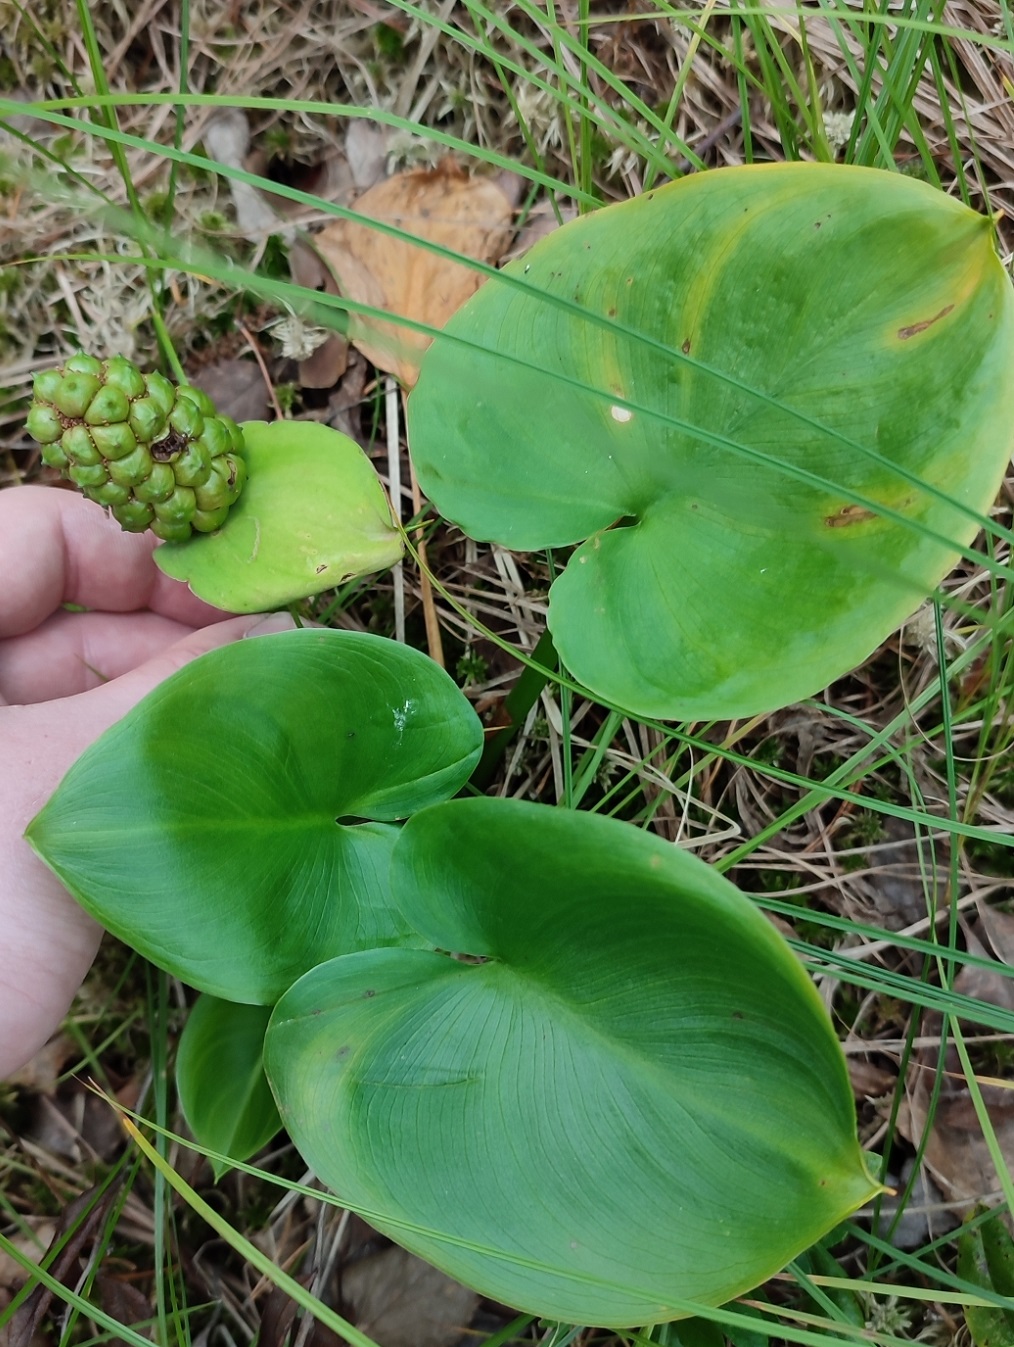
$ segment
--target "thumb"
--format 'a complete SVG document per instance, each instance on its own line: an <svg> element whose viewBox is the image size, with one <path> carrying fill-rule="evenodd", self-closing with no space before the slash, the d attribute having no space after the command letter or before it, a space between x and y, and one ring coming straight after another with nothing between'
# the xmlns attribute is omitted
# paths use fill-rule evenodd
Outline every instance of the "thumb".
<svg viewBox="0 0 1014 1347"><path fill-rule="evenodd" d="M129 672L91 690L51 702L2 710L5 718L20 710L17 724L10 726L26 751L25 756L30 763L31 800L24 803L34 807L25 820L26 824L55 788L69 767L94 740L131 710L149 692L196 657L245 637L270 634L294 629L295 623L287 613L245 615L215 623L190 633Z"/></svg>
<svg viewBox="0 0 1014 1347"><path fill-rule="evenodd" d="M296 624L288 613L247 615L221 621L195 631L129 672L118 677L101 686L67 700L75 702L74 719L81 717L81 729L88 735L82 748L117 721L160 683L198 656L246 637L274 634L295 629Z"/></svg>

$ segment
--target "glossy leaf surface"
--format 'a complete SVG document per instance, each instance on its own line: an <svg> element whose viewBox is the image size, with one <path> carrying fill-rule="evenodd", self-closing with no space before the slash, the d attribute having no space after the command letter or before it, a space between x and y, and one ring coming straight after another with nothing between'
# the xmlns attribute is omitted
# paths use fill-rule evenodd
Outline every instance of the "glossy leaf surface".
<svg viewBox="0 0 1014 1347"><path fill-rule="evenodd" d="M466 1284L524 1311L572 1322L625 1325L677 1318L686 1298L715 1305L758 1283L823 1234L876 1189L862 1165L844 1061L826 1014L803 969L775 931L733 886L693 857L624 823L510 800L470 799L440 805L409 820L395 849L392 882L406 920L437 950L473 956L471 962L424 950L393 949L351 954L308 972L276 1006L265 1040L265 1066L287 1129L315 1173L382 1230Z"/></svg>
<svg viewBox="0 0 1014 1347"><path fill-rule="evenodd" d="M242 426L248 470L247 484L221 530L157 549L155 559L163 573L185 582L203 599L231 612L246 613L271 609L339 585L351 577L385 569L400 559L403 547L384 490L368 458L352 439L317 422L278 421L273 423L247 422Z"/></svg>
<svg viewBox="0 0 1014 1347"><path fill-rule="evenodd" d="M427 352L409 407L410 444L422 487L441 512L473 536L523 550L580 543L550 595L549 624L563 661L595 694L640 713L677 718L735 717L770 710L818 690L860 662L907 617L944 576L992 503L1014 442L1014 294L996 254L989 222L953 199L902 175L834 165L786 163L701 173L567 224L479 290Z"/></svg>
<svg viewBox="0 0 1014 1347"><path fill-rule="evenodd" d="M237 1161L247 1160L269 1142L282 1126L263 1068L263 1045L270 1007L238 1004L201 994L190 1011L177 1049L176 1080L180 1101L188 1126L199 1144ZM217 1180L228 1166L212 1159Z"/></svg>
<svg viewBox="0 0 1014 1347"><path fill-rule="evenodd" d="M28 831L29 841L88 911L120 938L194 987L234 1001L271 1004L302 972L335 954L410 940L404 920L393 906L387 873L397 831L390 823L456 792L472 772L481 746L481 726L466 699L438 666L414 649L360 633L309 629L242 641L207 654L163 683L79 759Z"/></svg>

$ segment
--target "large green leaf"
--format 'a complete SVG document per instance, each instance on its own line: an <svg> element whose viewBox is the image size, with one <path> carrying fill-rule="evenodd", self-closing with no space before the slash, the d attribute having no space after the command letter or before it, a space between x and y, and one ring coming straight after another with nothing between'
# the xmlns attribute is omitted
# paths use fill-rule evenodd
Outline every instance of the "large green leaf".
<svg viewBox="0 0 1014 1347"><path fill-rule="evenodd" d="M730 883L684 852L619 821L519 802L472 798L434 807L409 820L395 849L391 881L406 919L435 950L391 949L347 955L308 972L276 1005L265 1040L265 1067L287 1129L315 1173L381 1229L467 1284L526 1311L573 1322L625 1325L675 1318L688 1298L715 1305L758 1283L823 1234L875 1190L860 1157L845 1063L821 1002L801 966L775 931Z"/></svg>
<svg viewBox="0 0 1014 1347"><path fill-rule="evenodd" d="M398 943L409 937L404 921L393 905L388 881L389 857L398 832L389 823L455 793L473 770L481 748L481 727L468 702L441 668L413 649L366 634L313 629L248 640L208 653L162 684L80 758L28 830L29 841L88 911L116 935L194 987L233 1001L271 1004L302 972L337 953Z"/></svg>
<svg viewBox="0 0 1014 1347"><path fill-rule="evenodd" d="M901 175L841 166L788 163L698 174L566 225L480 289L428 351L408 407L410 443L421 485L439 509L471 535L523 550L582 542L550 593L549 623L562 659L596 694L641 713L678 718L731 717L765 711L812 693L857 664L911 613L946 573L992 503L1014 442L1014 295L994 249L990 222L949 197Z"/></svg>
<svg viewBox="0 0 1014 1347"><path fill-rule="evenodd" d="M404 549L383 489L370 461L353 439L316 422L281 421L269 424L251 421L242 425L249 476L243 492L223 527L211 535L195 534L186 543L163 546L154 553L157 564L169 576L187 582L200 597L231 612L242 613L271 609L339 585L350 577L385 569L399 560Z"/></svg>
<svg viewBox="0 0 1014 1347"><path fill-rule="evenodd" d="M176 1060L176 1079L180 1102L190 1130L199 1144L235 1161L246 1161L272 1139L282 1126L263 1068L263 1045L270 1007L238 1004L202 994L192 1007L179 1042ZM212 1159L216 1179L221 1178L228 1165Z"/></svg>

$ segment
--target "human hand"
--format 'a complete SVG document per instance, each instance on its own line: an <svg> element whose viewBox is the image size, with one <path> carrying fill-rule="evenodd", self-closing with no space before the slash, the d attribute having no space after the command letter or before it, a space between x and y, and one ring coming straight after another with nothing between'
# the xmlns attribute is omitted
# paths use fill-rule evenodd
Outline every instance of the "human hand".
<svg viewBox="0 0 1014 1347"><path fill-rule="evenodd" d="M287 629L294 625L286 614L232 617L200 601L183 584L168 579L153 565L153 535L127 535L95 505L68 491L31 486L0 490L0 1080L14 1072L38 1050L61 1022L96 953L102 931L34 854L23 836L24 830L81 752L162 680L196 656L245 636ZM88 612L67 612L65 603L81 604Z"/></svg>

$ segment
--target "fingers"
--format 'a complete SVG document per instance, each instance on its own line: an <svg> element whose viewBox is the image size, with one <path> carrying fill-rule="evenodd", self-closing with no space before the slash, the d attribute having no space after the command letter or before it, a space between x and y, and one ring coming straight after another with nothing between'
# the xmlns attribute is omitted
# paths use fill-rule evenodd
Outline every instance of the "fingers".
<svg viewBox="0 0 1014 1347"><path fill-rule="evenodd" d="M0 963L0 1081L6 1078L30 1060L60 1026L92 962L101 939L102 930L51 877L32 894L32 905L16 902L8 908L0 892L0 917L5 925L3 959ZM16 866L9 879L14 883L23 877ZM27 858L38 866L42 864L31 857Z"/></svg>
<svg viewBox="0 0 1014 1347"><path fill-rule="evenodd" d="M63 773L86 746L125 714L150 691L197 656L250 635L270 634L293 629L295 625L288 614L238 616L191 632L182 639L163 649L149 660L112 681L75 696L50 704L51 716L58 717L64 727L63 737L54 748L59 757L59 776Z"/></svg>
<svg viewBox="0 0 1014 1347"><path fill-rule="evenodd" d="M0 703L30 704L70 696L96 688L154 657L162 650L189 635L192 627L151 612L126 614L57 612L25 635L0 641Z"/></svg>
<svg viewBox="0 0 1014 1347"><path fill-rule="evenodd" d="M151 555L156 542L152 534L126 534L100 507L67 490L36 486L24 486L0 490L0 639L29 632L67 602L111 612L128 612L146 608L193 627L222 619L222 612L196 598L185 586L162 575L154 565Z"/></svg>

